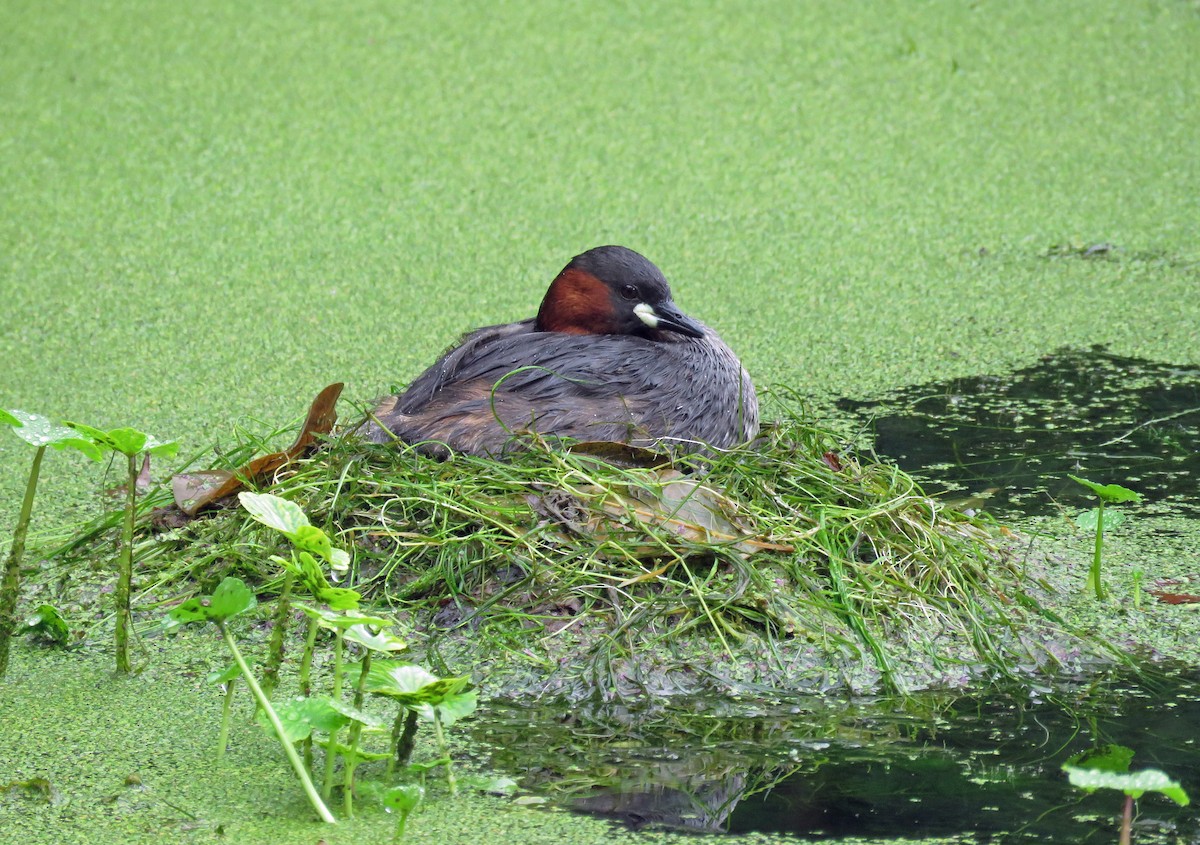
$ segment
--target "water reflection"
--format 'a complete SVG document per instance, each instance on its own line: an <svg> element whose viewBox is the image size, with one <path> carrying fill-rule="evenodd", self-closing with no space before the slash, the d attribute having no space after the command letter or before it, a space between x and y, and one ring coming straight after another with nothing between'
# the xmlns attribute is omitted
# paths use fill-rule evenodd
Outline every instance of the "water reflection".
<svg viewBox="0 0 1200 845"><path fill-rule="evenodd" d="M1113 842L1122 797L1116 793L1087 795L1069 785L1059 766L1072 754L1112 742L1135 749L1132 769L1161 768L1196 795L1200 790L1200 765L1194 725L1200 724L1200 677L1193 673L1136 686L1124 682L1031 697L1027 691L976 698L929 694L907 700L778 702L769 706L695 702L652 711L504 706L477 728L477 738L492 749L492 765L519 777L523 788L553 796L560 804L638 827L655 826L709 833L774 831L814 840L854 836L974 836L976 841ZM1198 841L1200 830L1195 814L1165 799L1143 797L1138 842Z"/></svg>
<svg viewBox="0 0 1200 845"><path fill-rule="evenodd" d="M1006 515L1050 513L1059 501L1081 506L1089 495L1066 478L1067 472L1134 487L1150 502L1165 502L1172 508L1200 515L1196 486L1200 473L1200 369L1112 355L1098 348L1086 351L1063 350L1011 374L950 380L909 387L875 401L841 400L839 409L853 413L874 433L876 450L926 480L927 492L951 491L966 494L996 488L986 509Z"/></svg>

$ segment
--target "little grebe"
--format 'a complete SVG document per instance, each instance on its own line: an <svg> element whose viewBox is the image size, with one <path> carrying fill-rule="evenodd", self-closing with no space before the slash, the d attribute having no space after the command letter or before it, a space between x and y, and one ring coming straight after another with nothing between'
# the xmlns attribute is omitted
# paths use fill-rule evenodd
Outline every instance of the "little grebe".
<svg viewBox="0 0 1200 845"><path fill-rule="evenodd" d="M536 318L474 330L465 336L401 394L383 399L364 426L363 436L373 442L405 441L444 456L448 450L495 457L520 446L519 433L535 432L544 439L600 440L679 449L728 448L753 438L758 431L758 405L754 386L733 352L711 328L682 314L673 301L667 280L654 264L634 251L618 246L601 246L573 258L550 285Z"/></svg>

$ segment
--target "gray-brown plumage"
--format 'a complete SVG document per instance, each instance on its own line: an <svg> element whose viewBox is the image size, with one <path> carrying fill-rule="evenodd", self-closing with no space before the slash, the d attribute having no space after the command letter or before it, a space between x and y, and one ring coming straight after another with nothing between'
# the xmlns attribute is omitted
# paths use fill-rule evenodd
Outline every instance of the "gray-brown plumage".
<svg viewBox="0 0 1200 845"><path fill-rule="evenodd" d="M673 303L668 284L657 267L637 253L616 245L596 248L574 258L551 284L536 318L472 331L399 395L382 400L363 430L364 437L375 442L426 443L435 454L450 450L496 457L521 446L520 434L533 431L545 439L602 440L644 445L727 448L751 439L758 430L758 406L753 384L734 354L709 327L683 315Z"/></svg>

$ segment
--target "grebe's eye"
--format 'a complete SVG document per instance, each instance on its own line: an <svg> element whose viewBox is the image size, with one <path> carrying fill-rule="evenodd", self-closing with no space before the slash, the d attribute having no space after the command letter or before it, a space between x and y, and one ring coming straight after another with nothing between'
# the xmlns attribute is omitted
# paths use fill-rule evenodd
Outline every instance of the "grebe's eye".
<svg viewBox="0 0 1200 845"><path fill-rule="evenodd" d="M640 298L640 294L636 286L628 284L622 288L621 293L624 299L632 301Z"/></svg>

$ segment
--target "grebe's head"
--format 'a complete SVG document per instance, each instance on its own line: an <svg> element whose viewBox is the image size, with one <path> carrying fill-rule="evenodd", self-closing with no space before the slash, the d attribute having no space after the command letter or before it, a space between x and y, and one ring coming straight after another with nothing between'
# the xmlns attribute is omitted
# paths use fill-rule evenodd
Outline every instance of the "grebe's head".
<svg viewBox="0 0 1200 845"><path fill-rule="evenodd" d="M601 246L578 255L562 270L552 283L543 300L536 321L536 330L577 334L626 334L654 338L658 332L669 331L696 338L704 336L703 328L680 311L674 303L668 283L659 269L642 255L621 246Z"/></svg>

